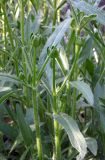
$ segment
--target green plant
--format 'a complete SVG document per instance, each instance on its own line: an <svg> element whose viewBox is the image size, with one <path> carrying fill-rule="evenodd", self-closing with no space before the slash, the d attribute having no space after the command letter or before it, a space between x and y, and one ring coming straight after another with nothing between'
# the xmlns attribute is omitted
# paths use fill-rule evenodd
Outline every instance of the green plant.
<svg viewBox="0 0 105 160"><path fill-rule="evenodd" d="M0 158L5 159L12 158L10 159L30 160L28 159L48 160L52 159L57 160L71 160L75 159L80 160L84 159L88 160L92 158L95 159L105 159L105 127L104 123L105 117L104 75L105 71L105 65L104 61L105 57L105 44L103 28L105 23L105 11L98 7L98 0L97 3L87 1L57 0L36 0L17 0L0 0L0 21L1 25L0 32L1 36L0 43L0 145ZM17 156L13 156L16 152Z"/></svg>

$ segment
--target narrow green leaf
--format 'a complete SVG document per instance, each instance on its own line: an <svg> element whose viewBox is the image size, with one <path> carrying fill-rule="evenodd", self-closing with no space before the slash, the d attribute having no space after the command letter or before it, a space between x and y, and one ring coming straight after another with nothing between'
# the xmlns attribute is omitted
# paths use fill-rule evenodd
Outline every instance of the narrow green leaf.
<svg viewBox="0 0 105 160"><path fill-rule="evenodd" d="M9 125L5 123L1 120L0 121L0 132L1 132L6 135L13 139L16 138L17 134L17 129L16 129L13 127L12 127Z"/></svg>
<svg viewBox="0 0 105 160"><path fill-rule="evenodd" d="M0 81L3 81L15 83L20 83L21 81L14 75L9 74L5 73L0 73Z"/></svg>
<svg viewBox="0 0 105 160"><path fill-rule="evenodd" d="M94 138L88 137L86 139L88 149L92 152L95 157L97 154L98 147L97 142Z"/></svg>
<svg viewBox="0 0 105 160"><path fill-rule="evenodd" d="M78 63L80 64L85 62L87 58L89 58L92 52L90 51L92 51L93 41L91 37L89 37L85 40L87 41L83 44L83 47L80 54L80 59L79 57Z"/></svg>
<svg viewBox="0 0 105 160"><path fill-rule="evenodd" d="M17 105L16 110L18 123L21 133L23 137L24 141L26 145L26 146L30 146L31 145L33 141L32 136L32 132L30 128L26 122L24 118L23 112L22 111L21 106Z"/></svg>
<svg viewBox="0 0 105 160"><path fill-rule="evenodd" d="M16 138L10 150L9 154L12 153L12 152L16 147L22 143L23 143L23 139L21 134L19 132L19 134Z"/></svg>
<svg viewBox="0 0 105 160"><path fill-rule="evenodd" d="M15 91L9 91L11 92L7 93L4 95L0 97L0 104L1 104L7 100L14 92Z"/></svg>
<svg viewBox="0 0 105 160"><path fill-rule="evenodd" d="M67 1L66 0L62 0L59 5L58 4L57 10L61 8Z"/></svg>
<svg viewBox="0 0 105 160"><path fill-rule="evenodd" d="M0 93L5 92L7 92L11 90L11 88L9 87L0 87Z"/></svg>
<svg viewBox="0 0 105 160"><path fill-rule="evenodd" d="M80 80L76 81L70 82L72 86L79 90L83 95L91 106L95 105L94 104L94 96L91 89L89 85L82 81L78 81Z"/></svg>
<svg viewBox="0 0 105 160"><path fill-rule="evenodd" d="M86 26L87 23L91 22L91 21L96 19L96 15L91 14L91 15L86 16L88 15L86 15L83 17L80 23L80 27L81 29Z"/></svg>
<svg viewBox="0 0 105 160"><path fill-rule="evenodd" d="M26 82L24 82L21 80L15 75L13 75L5 73L0 73L0 81L6 82L10 82L15 84L19 84L18 83L28 87L31 88L30 84L29 86Z"/></svg>
<svg viewBox="0 0 105 160"><path fill-rule="evenodd" d="M36 11L38 11L39 5L39 4L38 0L30 0Z"/></svg>
<svg viewBox="0 0 105 160"><path fill-rule="evenodd" d="M61 46L58 47L60 48L58 54L56 58L59 65L64 75L66 75L66 72L69 71L69 64L66 53L65 52L63 47Z"/></svg>
<svg viewBox="0 0 105 160"><path fill-rule="evenodd" d="M52 46L57 46L60 42L62 39L66 31L69 27L71 19L69 18L68 18L65 20L57 26L55 30L48 39L43 49L42 50L42 51L39 58L39 69L40 67L41 66L42 66L44 62L47 55L47 49Z"/></svg>
<svg viewBox="0 0 105 160"><path fill-rule="evenodd" d="M28 147L25 151L20 158L20 160L26 160L26 157L30 149L30 147Z"/></svg>

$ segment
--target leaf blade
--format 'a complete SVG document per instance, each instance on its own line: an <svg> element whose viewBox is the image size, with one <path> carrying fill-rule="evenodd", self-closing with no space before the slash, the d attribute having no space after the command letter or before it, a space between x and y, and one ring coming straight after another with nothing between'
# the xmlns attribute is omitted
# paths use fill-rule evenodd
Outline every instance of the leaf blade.
<svg viewBox="0 0 105 160"><path fill-rule="evenodd" d="M70 82L72 86L79 90L84 96L90 105L93 106L94 104L94 96L89 85L86 83L82 81L81 81L77 80L79 81L74 81Z"/></svg>
<svg viewBox="0 0 105 160"><path fill-rule="evenodd" d="M54 117L63 127L67 133L70 141L72 145L79 153L78 157L77 155L77 160L81 159L85 159L84 158L87 152L87 145L85 139L80 131L78 126L76 122L69 116L68 115L63 113L63 114L58 115L54 115Z"/></svg>

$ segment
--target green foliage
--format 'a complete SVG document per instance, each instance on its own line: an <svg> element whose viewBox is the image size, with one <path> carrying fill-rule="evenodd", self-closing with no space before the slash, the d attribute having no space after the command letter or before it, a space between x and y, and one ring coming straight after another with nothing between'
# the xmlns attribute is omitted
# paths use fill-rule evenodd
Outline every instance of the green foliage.
<svg viewBox="0 0 105 160"><path fill-rule="evenodd" d="M88 160L93 159L105 159L105 77L105 35L104 31L105 17L105 11L101 8L99 8L97 2L85 0L81 1L77 0L11 0L6 1L2 0L0 2L0 85L0 159L41 160L71 160L75 159L80 160L84 159Z"/></svg>

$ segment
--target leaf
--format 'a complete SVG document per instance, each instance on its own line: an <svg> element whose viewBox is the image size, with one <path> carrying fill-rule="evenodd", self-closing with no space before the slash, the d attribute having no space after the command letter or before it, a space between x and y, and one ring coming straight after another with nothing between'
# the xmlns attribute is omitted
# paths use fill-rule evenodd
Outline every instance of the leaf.
<svg viewBox="0 0 105 160"><path fill-rule="evenodd" d="M57 8L57 10L61 8L66 2L66 0L62 0L59 4Z"/></svg>
<svg viewBox="0 0 105 160"><path fill-rule="evenodd" d="M66 53L65 53L64 49L60 44L59 48L59 52L56 58L59 65L61 69L64 74L65 76L66 74L66 72L69 71L69 64Z"/></svg>
<svg viewBox="0 0 105 160"><path fill-rule="evenodd" d="M0 80L3 81L15 83L19 83L20 82L21 84L21 81L14 75L9 74L5 73L0 73Z"/></svg>
<svg viewBox="0 0 105 160"><path fill-rule="evenodd" d="M92 14L97 15L96 18L97 21L102 24L105 25L105 11L104 11L101 9L88 3L84 1L75 1L77 2L73 1L72 4L73 2L74 7L78 8L79 10L85 12L87 14Z"/></svg>
<svg viewBox="0 0 105 160"><path fill-rule="evenodd" d="M24 48L22 48L22 52L24 56L25 61L27 69L28 70L30 75L32 75L32 62L31 62L29 53L26 52Z"/></svg>
<svg viewBox="0 0 105 160"><path fill-rule="evenodd" d="M105 91L105 86L104 85L100 85L99 82L94 89L94 91L95 103L94 104L97 111L96 113L97 113L98 118L99 128L101 128L99 131L103 133L104 132L105 134L105 108L101 107L100 104L100 99L98 98L102 97L100 98L105 98L105 93L104 95Z"/></svg>
<svg viewBox="0 0 105 160"><path fill-rule="evenodd" d="M39 4L38 0L30 0L36 11L38 11L39 5Z"/></svg>
<svg viewBox="0 0 105 160"><path fill-rule="evenodd" d="M13 75L5 73L0 73L0 81L6 82L10 82L16 84L21 84L28 87L32 87L29 85L25 82L21 80L15 75Z"/></svg>
<svg viewBox="0 0 105 160"><path fill-rule="evenodd" d="M80 80L76 81L70 82L72 86L79 90L83 95L91 106L95 105L94 104L94 96L89 85L82 81L78 81Z"/></svg>
<svg viewBox="0 0 105 160"><path fill-rule="evenodd" d="M97 154L98 147L97 142L94 138L88 137L86 139L88 149L92 152L95 157Z"/></svg>
<svg viewBox="0 0 105 160"><path fill-rule="evenodd" d="M46 76L47 84L46 85L50 87L50 90L52 90L52 87L53 75L52 69L50 65L51 61L50 60L46 66Z"/></svg>
<svg viewBox="0 0 105 160"><path fill-rule="evenodd" d="M0 104L1 104L11 96L14 92L15 91L11 91L7 93L1 97L0 98Z"/></svg>
<svg viewBox="0 0 105 160"><path fill-rule="evenodd" d="M12 153L12 152L16 147L22 143L23 143L23 139L21 134L19 133L11 147L10 152L9 150L9 154Z"/></svg>
<svg viewBox="0 0 105 160"><path fill-rule="evenodd" d="M16 129L13 127L12 127L9 125L5 123L1 120L0 121L0 132L1 132L6 135L13 139L17 136L17 129Z"/></svg>
<svg viewBox="0 0 105 160"><path fill-rule="evenodd" d="M28 124L34 124L34 113L33 108L27 108L25 119Z"/></svg>
<svg viewBox="0 0 105 160"><path fill-rule="evenodd" d="M70 24L71 19L69 18L68 18L65 20L57 26L55 30L48 39L43 49L42 50L42 51L39 58L39 69L43 64L47 55L47 50L49 47L58 45L58 42L59 44L62 38L63 38L64 34L68 28Z"/></svg>
<svg viewBox="0 0 105 160"><path fill-rule="evenodd" d="M84 159L85 156L87 152L87 147L85 139L80 131L78 126L76 122L71 117L66 114L62 114L58 115L54 115L54 118L60 123L67 133L70 141L72 145L79 153L78 157L77 155L77 160L81 160Z"/></svg>
<svg viewBox="0 0 105 160"><path fill-rule="evenodd" d="M49 83L48 84L48 79L43 78L41 81L46 90L48 91L49 95L53 95L51 93L51 87Z"/></svg>
<svg viewBox="0 0 105 160"><path fill-rule="evenodd" d="M51 51L48 55L47 53L47 56L40 70L39 71L37 78L37 81L41 81L40 80L45 68L46 67L48 62L52 55L52 53Z"/></svg>
<svg viewBox="0 0 105 160"><path fill-rule="evenodd" d="M25 160L28 153L30 149L30 147L28 147L21 156L20 159L21 160Z"/></svg>
<svg viewBox="0 0 105 160"><path fill-rule="evenodd" d="M88 59L87 58L85 65L86 65L86 69L92 78L93 78L94 74L94 64Z"/></svg>
<svg viewBox="0 0 105 160"><path fill-rule="evenodd" d="M12 89L9 87L0 87L0 93L10 91Z"/></svg>
<svg viewBox="0 0 105 160"><path fill-rule="evenodd" d="M87 38L87 39L83 46L82 50L80 54L80 59L79 57L78 63L80 64L86 61L86 59L90 57L92 49L93 43L93 41L91 37Z"/></svg>
<svg viewBox="0 0 105 160"><path fill-rule="evenodd" d="M37 33L41 23L41 19L42 17L41 12L38 12L37 15L36 15L34 20L32 22L31 15L30 13L26 21L25 26L25 38L27 41L28 43L30 39L30 37L32 33L35 34Z"/></svg>
<svg viewBox="0 0 105 160"><path fill-rule="evenodd" d="M16 110L18 123L21 133L23 137L24 141L26 145L26 146L30 146L31 145L33 141L32 136L33 138L32 133L32 132L30 128L26 122L24 118L24 116L22 111L21 106L17 105Z"/></svg>
<svg viewBox="0 0 105 160"><path fill-rule="evenodd" d="M98 113L100 122L101 132L104 132L105 134L105 109L99 105L99 112Z"/></svg>
<svg viewBox="0 0 105 160"><path fill-rule="evenodd" d="M105 98L99 98L99 99L102 105L103 104L105 107Z"/></svg>
<svg viewBox="0 0 105 160"><path fill-rule="evenodd" d="M95 20L96 16L97 15L92 15L94 14L90 15L86 16L88 15L86 15L83 17L80 23L80 28L82 29L85 25L86 27L86 24L93 20Z"/></svg>

